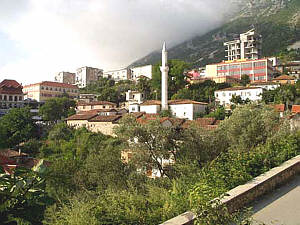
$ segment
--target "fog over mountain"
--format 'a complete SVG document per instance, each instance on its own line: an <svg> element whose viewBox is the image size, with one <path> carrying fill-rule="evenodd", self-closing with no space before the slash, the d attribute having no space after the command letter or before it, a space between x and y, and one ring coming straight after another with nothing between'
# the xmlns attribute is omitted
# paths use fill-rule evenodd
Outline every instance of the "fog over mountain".
<svg viewBox="0 0 300 225"><path fill-rule="evenodd" d="M239 4L231 4L234 0L138 0L112 0L106 1L84 0L0 0L0 80L7 78L16 79L21 82L27 83L53 79L55 73L61 71L74 71L79 67L87 65L107 69L116 68L126 66L135 60L161 47L163 41L167 41L168 46L174 46L194 36L203 34L230 19L232 13L238 10Z"/></svg>

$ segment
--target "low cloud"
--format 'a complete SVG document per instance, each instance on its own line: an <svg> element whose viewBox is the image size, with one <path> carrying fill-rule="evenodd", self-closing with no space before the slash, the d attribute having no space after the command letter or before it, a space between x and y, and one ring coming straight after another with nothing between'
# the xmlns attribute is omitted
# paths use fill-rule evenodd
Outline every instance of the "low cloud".
<svg viewBox="0 0 300 225"><path fill-rule="evenodd" d="M24 57L14 57L4 65L0 64L0 80L9 77L24 83L37 82L43 80L53 80L55 72L64 71L73 71L84 65L108 69L123 67L135 60L146 55L154 50L159 49L163 41L167 41L169 46L175 45L196 35L204 33L220 25L232 10L231 0L117 0L26 0L0 0L0 32L6 35L8 40L24 52ZM2 47L0 42L0 52Z"/></svg>

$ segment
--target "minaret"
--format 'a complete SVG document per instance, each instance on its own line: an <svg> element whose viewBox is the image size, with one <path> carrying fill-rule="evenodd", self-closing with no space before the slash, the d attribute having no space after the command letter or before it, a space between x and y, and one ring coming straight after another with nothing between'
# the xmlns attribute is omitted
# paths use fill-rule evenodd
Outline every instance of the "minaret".
<svg viewBox="0 0 300 225"><path fill-rule="evenodd" d="M168 110L168 74L169 68L167 65L167 56L166 45L165 41L163 46L162 53L162 65L160 68L162 75L161 92L161 101L162 109L160 110Z"/></svg>

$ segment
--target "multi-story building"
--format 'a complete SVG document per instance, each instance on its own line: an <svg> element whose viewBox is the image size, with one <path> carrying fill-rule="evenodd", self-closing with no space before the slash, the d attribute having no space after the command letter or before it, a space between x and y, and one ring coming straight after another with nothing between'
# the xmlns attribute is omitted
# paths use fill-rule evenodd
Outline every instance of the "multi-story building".
<svg viewBox="0 0 300 225"><path fill-rule="evenodd" d="M248 59L260 59L262 56L261 50L262 48L262 37L254 30L256 29L252 29L247 32L242 34L240 34L240 38L232 41L226 42L225 41L224 46L226 46L226 50L225 50L227 54L225 57L229 60Z"/></svg>
<svg viewBox="0 0 300 225"><path fill-rule="evenodd" d="M131 70L126 68L124 69L123 69L107 71L103 73L103 77L107 78L112 79L118 82L118 81L125 80L129 80L131 77Z"/></svg>
<svg viewBox="0 0 300 225"><path fill-rule="evenodd" d="M228 88L216 91L215 92L214 94L217 102L221 105L222 105L226 106L231 104L231 100L233 96L240 96L243 101L247 100L254 101L254 102L262 100L262 98L263 88L257 87L231 87L233 88Z"/></svg>
<svg viewBox="0 0 300 225"><path fill-rule="evenodd" d="M99 77L103 76L103 70L101 69L89 67L84 66L86 67L82 67L78 69L77 69L76 73L76 77L75 84L78 85L79 88L83 88L87 86L89 84L98 80L99 80Z"/></svg>
<svg viewBox="0 0 300 225"><path fill-rule="evenodd" d="M23 91L25 95L25 99L33 99L39 102L43 102L49 99L58 97L67 96L68 96L73 99L78 97L79 95L79 88L75 85L68 84L55 82L47 81L42 81L44 82L24 86Z"/></svg>
<svg viewBox="0 0 300 225"><path fill-rule="evenodd" d="M138 78L142 76L146 77L150 79L152 79L152 65L148 65L144 66L131 68L131 79L135 81L139 79Z"/></svg>
<svg viewBox="0 0 300 225"><path fill-rule="evenodd" d="M213 80L217 83L221 83L226 82L230 79L236 79L240 80L243 75L248 75L251 82L264 82L271 81L276 70L272 66L272 62L267 59L251 60L247 60L243 59L245 60L224 61L220 63L216 64L206 65L206 73L207 77Z"/></svg>
<svg viewBox="0 0 300 225"><path fill-rule="evenodd" d="M118 106L115 103L107 101L95 101L93 102L88 102L90 103L84 102L78 102L77 105L77 111L87 111L99 109L114 109Z"/></svg>
<svg viewBox="0 0 300 225"><path fill-rule="evenodd" d="M0 84L0 117L1 115L1 114L5 114L9 109L14 108L18 108L23 107L24 103L24 96L22 90L22 85L17 82L18 81L5 79Z"/></svg>
<svg viewBox="0 0 300 225"><path fill-rule="evenodd" d="M55 77L55 81L57 82L71 84L75 84L75 79L76 75L75 73L65 72L59 72Z"/></svg>

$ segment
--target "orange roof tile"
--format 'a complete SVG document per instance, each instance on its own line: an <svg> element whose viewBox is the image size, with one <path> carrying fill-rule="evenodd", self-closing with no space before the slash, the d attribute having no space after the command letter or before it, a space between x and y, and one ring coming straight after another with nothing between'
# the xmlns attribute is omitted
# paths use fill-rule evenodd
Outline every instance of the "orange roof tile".
<svg viewBox="0 0 300 225"><path fill-rule="evenodd" d="M97 113L89 113L85 114L76 114L71 116L65 119L68 121L73 120L88 120L92 118L97 116L99 114Z"/></svg>
<svg viewBox="0 0 300 225"><path fill-rule="evenodd" d="M24 88L27 88L32 86L41 85L55 87L67 88L80 89L75 85L64 83L55 82L49 81L43 81L43 82L32 84L24 86Z"/></svg>
<svg viewBox="0 0 300 225"><path fill-rule="evenodd" d="M293 105L292 108L292 112L293 114L297 114L300 113L300 105Z"/></svg>
<svg viewBox="0 0 300 225"><path fill-rule="evenodd" d="M113 115L111 116L97 116L90 119L89 118L89 122L115 122L122 118L122 116L120 115Z"/></svg>
<svg viewBox="0 0 300 225"><path fill-rule="evenodd" d="M222 90L218 90L215 92L228 91L236 91L241 90L256 89L260 89L260 87L229 87L231 88L220 89Z"/></svg>
<svg viewBox="0 0 300 225"><path fill-rule="evenodd" d="M285 105L283 104L278 104L274 105L271 105L276 111L280 112L284 112L285 110Z"/></svg>
<svg viewBox="0 0 300 225"><path fill-rule="evenodd" d="M273 79L274 80L295 80L295 78L291 76L286 75L282 75L278 77Z"/></svg>
<svg viewBox="0 0 300 225"><path fill-rule="evenodd" d="M76 104L79 106L88 106L103 105L109 105L116 106L116 103L111 102L107 101L96 101L88 103L86 102L81 101Z"/></svg>
<svg viewBox="0 0 300 225"><path fill-rule="evenodd" d="M188 104L197 104L206 105L209 103L199 102L195 101L186 99L179 99L177 100L169 100L168 103L170 105ZM142 106L153 105L161 105L161 101L155 100L151 100L147 101L141 104Z"/></svg>
<svg viewBox="0 0 300 225"><path fill-rule="evenodd" d="M17 82L18 81L6 79L4 80L0 83L0 93L5 94L18 94L22 95L23 94L22 89L22 85Z"/></svg>

